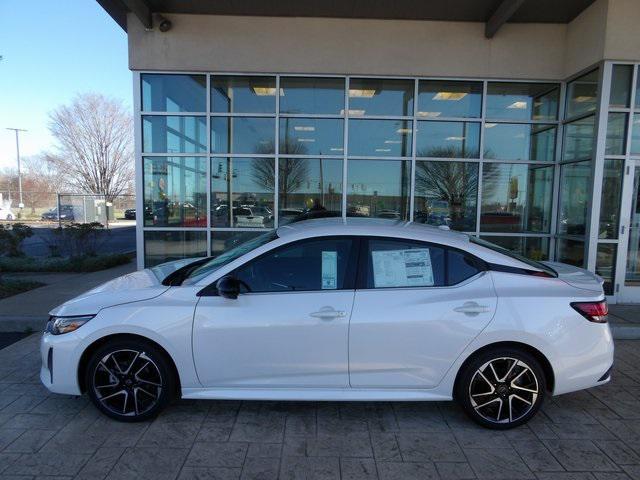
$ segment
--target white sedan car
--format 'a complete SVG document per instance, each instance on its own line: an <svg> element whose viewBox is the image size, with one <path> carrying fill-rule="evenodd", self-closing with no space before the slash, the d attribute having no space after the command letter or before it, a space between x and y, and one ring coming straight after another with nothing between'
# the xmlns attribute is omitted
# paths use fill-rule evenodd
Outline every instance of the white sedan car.
<svg viewBox="0 0 640 480"><path fill-rule="evenodd" d="M491 428L509 428L524 423L536 413L547 393L557 395L609 382L613 359L613 348L601 278L585 270L562 264L532 262L476 238L428 226L384 220L352 219L322 219L290 224L250 240L216 257L169 263L115 279L54 309L41 343L41 380L52 392L77 395L86 392L100 411L117 420L134 421L152 418L174 398L205 399L383 401L457 400L474 421Z"/></svg>

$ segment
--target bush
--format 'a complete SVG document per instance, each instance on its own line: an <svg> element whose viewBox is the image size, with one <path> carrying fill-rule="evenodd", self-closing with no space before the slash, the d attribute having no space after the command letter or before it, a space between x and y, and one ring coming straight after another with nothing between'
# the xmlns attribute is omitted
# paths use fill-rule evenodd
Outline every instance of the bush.
<svg viewBox="0 0 640 480"><path fill-rule="evenodd" d="M4 255L12 257L20 257L24 255L24 253L21 248L22 242L27 238L33 236L33 231L30 226L20 223L16 223L11 226L9 225L0 225L0 255Z"/></svg>
<svg viewBox="0 0 640 480"><path fill-rule="evenodd" d="M109 235L109 231L99 222L83 223L75 223L71 222L63 227L58 227L52 231L53 235L52 240L47 243L52 256L56 257L61 256L76 257L91 256L95 256L101 247L106 241Z"/></svg>
<svg viewBox="0 0 640 480"><path fill-rule="evenodd" d="M131 262L131 257L126 254L110 254L108 255L84 256L69 258L23 258L19 259L7 257L0 257L0 271L5 272L92 272L106 269L125 264Z"/></svg>
<svg viewBox="0 0 640 480"><path fill-rule="evenodd" d="M44 283L32 281L12 280L7 280L0 282L0 299L4 298L21 293L36 288L46 285Z"/></svg>

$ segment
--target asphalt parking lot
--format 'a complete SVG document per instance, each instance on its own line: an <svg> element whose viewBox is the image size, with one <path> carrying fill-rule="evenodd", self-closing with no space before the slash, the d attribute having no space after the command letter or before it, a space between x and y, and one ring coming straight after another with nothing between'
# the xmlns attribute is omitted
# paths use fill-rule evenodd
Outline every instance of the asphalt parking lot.
<svg viewBox="0 0 640 480"><path fill-rule="evenodd" d="M171 479L396 479L485 479L614 480L640 478L640 358L640 341L617 341L614 380L607 386L549 399L542 410L530 424L507 432L486 431L472 424L454 403L255 402L181 401L170 407L154 422L134 424L116 423L99 414L85 397L72 397L50 394L39 383L38 333L0 350L0 478Z"/></svg>

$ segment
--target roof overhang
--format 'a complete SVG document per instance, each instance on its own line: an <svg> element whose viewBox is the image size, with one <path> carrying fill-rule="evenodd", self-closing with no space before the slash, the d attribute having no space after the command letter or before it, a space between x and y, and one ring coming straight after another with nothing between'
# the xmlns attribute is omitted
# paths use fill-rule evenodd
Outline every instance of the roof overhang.
<svg viewBox="0 0 640 480"><path fill-rule="evenodd" d="M506 23L569 23L596 0L311 0L305 1L291 0L96 0L126 32L127 13L133 12L146 28L153 28L153 15L159 13L288 17L319 17L342 18L482 22L486 23L485 34L489 39Z"/></svg>

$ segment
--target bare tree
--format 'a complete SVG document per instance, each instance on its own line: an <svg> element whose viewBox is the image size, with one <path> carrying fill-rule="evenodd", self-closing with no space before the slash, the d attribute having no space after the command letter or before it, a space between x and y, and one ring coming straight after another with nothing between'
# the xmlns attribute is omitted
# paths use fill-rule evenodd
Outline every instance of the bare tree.
<svg viewBox="0 0 640 480"><path fill-rule="evenodd" d="M133 126L132 117L120 101L106 97L100 94L89 93L76 96L70 105L61 106L49 114L49 129L58 142L58 152L47 155L47 161L58 170L64 172L74 188L85 192L104 195L110 200L130 189L134 171L133 138Z"/></svg>

